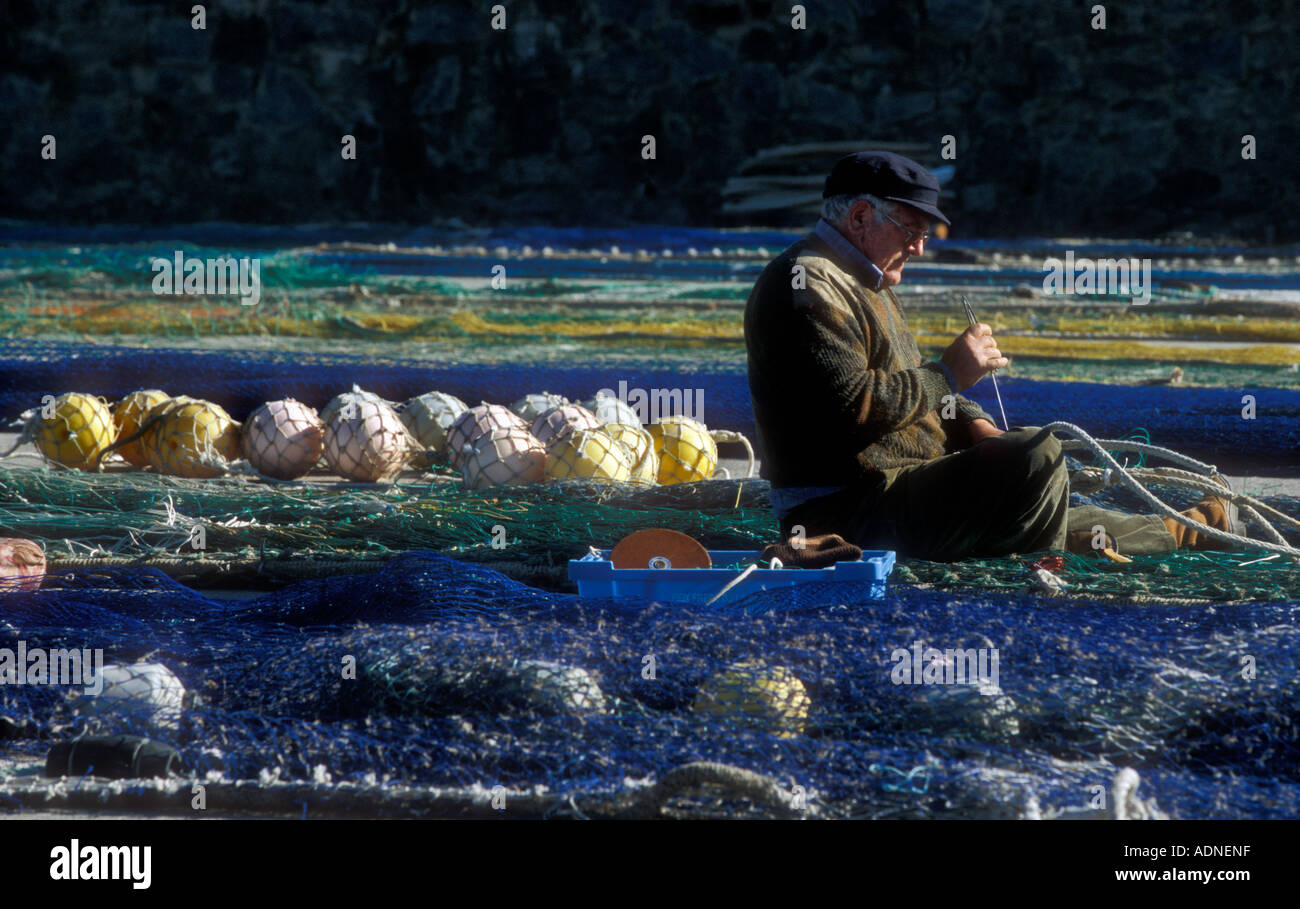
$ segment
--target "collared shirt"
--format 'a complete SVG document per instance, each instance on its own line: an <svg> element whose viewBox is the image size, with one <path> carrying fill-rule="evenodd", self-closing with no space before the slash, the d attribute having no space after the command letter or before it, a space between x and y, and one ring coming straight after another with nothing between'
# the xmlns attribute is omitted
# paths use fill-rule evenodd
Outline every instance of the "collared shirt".
<svg viewBox="0 0 1300 909"><path fill-rule="evenodd" d="M884 277L883 272L872 262L836 228L824 219L819 219L813 231L830 246L832 250L848 264L855 265L873 280L866 281L868 288L878 293L881 289Z"/></svg>

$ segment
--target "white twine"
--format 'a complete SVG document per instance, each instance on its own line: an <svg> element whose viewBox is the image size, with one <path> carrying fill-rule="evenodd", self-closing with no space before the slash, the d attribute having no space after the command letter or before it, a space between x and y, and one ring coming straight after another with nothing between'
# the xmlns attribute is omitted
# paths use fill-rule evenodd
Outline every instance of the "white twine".
<svg viewBox="0 0 1300 909"><path fill-rule="evenodd" d="M1113 458L1105 446L1143 451L1183 465L1209 476L1218 476L1217 468L1173 451L1156 446L1133 442L1099 442L1075 424L1059 421L1042 427L1046 431L1066 433L1081 441L1084 447L1099 459L1127 486L1155 511L1197 531L1207 537L1239 547L1256 548L1300 558L1300 550L1285 543L1267 542L1213 528L1178 512L1158 498ZM1236 494L1216 484L1214 491L1227 499L1235 499ZM1062 444L1063 449L1077 450L1078 446L1067 442ZM1254 517L1267 527L1267 522L1256 512Z"/></svg>

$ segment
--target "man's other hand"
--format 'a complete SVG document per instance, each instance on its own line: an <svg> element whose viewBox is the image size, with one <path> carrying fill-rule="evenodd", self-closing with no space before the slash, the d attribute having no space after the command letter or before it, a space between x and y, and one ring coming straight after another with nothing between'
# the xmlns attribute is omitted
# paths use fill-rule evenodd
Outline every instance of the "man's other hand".
<svg viewBox="0 0 1300 909"><path fill-rule="evenodd" d="M979 323L968 328L946 349L941 359L951 370L958 385L958 390L964 390L976 384L985 374L1008 365L1010 361L1001 355L989 324Z"/></svg>
<svg viewBox="0 0 1300 909"><path fill-rule="evenodd" d="M967 430L971 446L976 444L986 438L990 438L1003 434L1003 430L998 429L994 424L987 420L981 418L971 421L967 426Z"/></svg>

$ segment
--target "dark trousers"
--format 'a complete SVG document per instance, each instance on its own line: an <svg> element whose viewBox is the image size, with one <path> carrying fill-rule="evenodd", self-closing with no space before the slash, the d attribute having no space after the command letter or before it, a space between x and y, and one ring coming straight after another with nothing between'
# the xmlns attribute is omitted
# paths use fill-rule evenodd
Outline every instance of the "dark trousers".
<svg viewBox="0 0 1300 909"><path fill-rule="evenodd" d="M1093 507L1069 508L1068 473L1060 443L1051 434L1036 427L1018 429L982 441L966 450L921 464L884 471L883 481L865 483L805 503L790 511L780 525L784 537L801 525L806 536L835 533L865 549L894 549L904 556L945 561L1044 551L1087 548L1098 526L1114 539L1121 552L1132 554L1173 550L1177 544L1158 517L1147 515L1131 515Z"/></svg>

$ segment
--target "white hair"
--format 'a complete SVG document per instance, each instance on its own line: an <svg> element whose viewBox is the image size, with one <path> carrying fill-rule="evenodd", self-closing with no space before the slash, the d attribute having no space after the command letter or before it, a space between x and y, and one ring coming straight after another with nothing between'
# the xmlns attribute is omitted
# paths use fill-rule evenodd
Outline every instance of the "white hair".
<svg viewBox="0 0 1300 909"><path fill-rule="evenodd" d="M845 194L829 197L823 201L821 217L837 228L842 229L854 204L860 201L866 201L873 207L873 224L880 225L884 223L885 215L893 216L897 209L898 203L883 200L871 194Z"/></svg>

